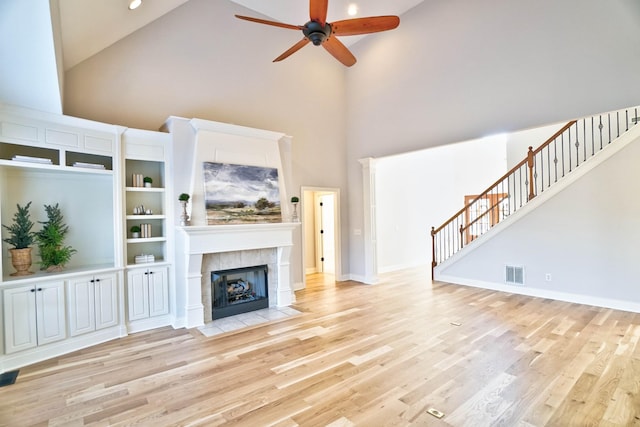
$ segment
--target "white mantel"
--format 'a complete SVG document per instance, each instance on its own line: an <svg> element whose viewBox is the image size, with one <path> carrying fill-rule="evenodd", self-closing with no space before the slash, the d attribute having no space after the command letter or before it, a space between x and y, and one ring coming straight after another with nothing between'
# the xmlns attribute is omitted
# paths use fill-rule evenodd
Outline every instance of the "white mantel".
<svg viewBox="0 0 640 427"><path fill-rule="evenodd" d="M204 308L201 288L203 255L215 253L272 248L277 249L277 279L276 306L287 306L295 302L295 296L293 292L290 274L290 257L293 244L293 232L300 223L266 223L264 224L244 224L176 227L176 247L177 311L178 318L184 319L183 326L189 328L204 325Z"/></svg>

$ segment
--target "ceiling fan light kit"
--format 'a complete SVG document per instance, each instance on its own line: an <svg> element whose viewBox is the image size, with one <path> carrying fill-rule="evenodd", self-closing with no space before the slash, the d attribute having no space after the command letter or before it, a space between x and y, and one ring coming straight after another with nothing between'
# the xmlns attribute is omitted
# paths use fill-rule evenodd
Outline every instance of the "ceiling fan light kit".
<svg viewBox="0 0 640 427"><path fill-rule="evenodd" d="M380 16L348 19L331 23L326 22L326 18L328 6L328 0L310 0L310 21L303 25L293 25L251 17L235 15L239 19L277 27L302 31L304 38L275 59L274 62L281 61L302 48L310 42L316 46L322 45L329 53L346 66L351 66L356 63L356 59L346 46L335 37L337 36L360 35L396 29L400 22L398 16Z"/></svg>

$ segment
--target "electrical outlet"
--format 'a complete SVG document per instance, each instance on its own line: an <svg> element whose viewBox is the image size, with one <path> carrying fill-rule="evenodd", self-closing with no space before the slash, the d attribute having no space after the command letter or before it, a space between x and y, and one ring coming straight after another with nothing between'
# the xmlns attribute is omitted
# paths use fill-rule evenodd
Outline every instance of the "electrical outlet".
<svg viewBox="0 0 640 427"><path fill-rule="evenodd" d="M435 417L440 419L440 418L444 417L445 414L442 412L434 408L429 408L427 411L427 412Z"/></svg>
<svg viewBox="0 0 640 427"><path fill-rule="evenodd" d="M546 273L545 276L545 281L549 282L553 280L552 279L551 273Z"/></svg>

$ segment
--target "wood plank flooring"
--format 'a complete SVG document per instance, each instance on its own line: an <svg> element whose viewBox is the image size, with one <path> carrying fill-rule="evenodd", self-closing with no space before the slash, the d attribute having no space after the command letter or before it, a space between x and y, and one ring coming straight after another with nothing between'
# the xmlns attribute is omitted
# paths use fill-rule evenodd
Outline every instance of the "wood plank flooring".
<svg viewBox="0 0 640 427"><path fill-rule="evenodd" d="M198 331L166 328L140 333L21 369L17 384L0 388L0 426L102 426L113 425L166 426L412 426L640 426L640 314L431 282L427 269L385 275L383 283L373 286L350 282L335 283L320 275L312 276L306 290L297 292L294 306L302 315L237 332L207 338ZM445 414L441 420L426 412L433 407Z"/></svg>

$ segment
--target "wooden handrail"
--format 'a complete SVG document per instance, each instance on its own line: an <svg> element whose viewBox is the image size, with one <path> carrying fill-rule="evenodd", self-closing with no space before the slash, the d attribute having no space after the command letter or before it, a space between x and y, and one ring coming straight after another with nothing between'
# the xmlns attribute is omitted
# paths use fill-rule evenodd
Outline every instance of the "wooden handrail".
<svg viewBox="0 0 640 427"><path fill-rule="evenodd" d="M572 120L565 125L551 137L535 150L530 147L529 148L528 156L503 175L484 191L447 220L440 226L432 230L432 236L436 234L452 222L459 216L463 214L468 207L486 195L512 174L514 173L525 164L528 164L530 157L531 159L531 164L529 165L530 171L533 167L533 156L550 144L559 136L576 123L576 120ZM530 178L530 186L534 183ZM534 190L530 189L530 193Z"/></svg>

